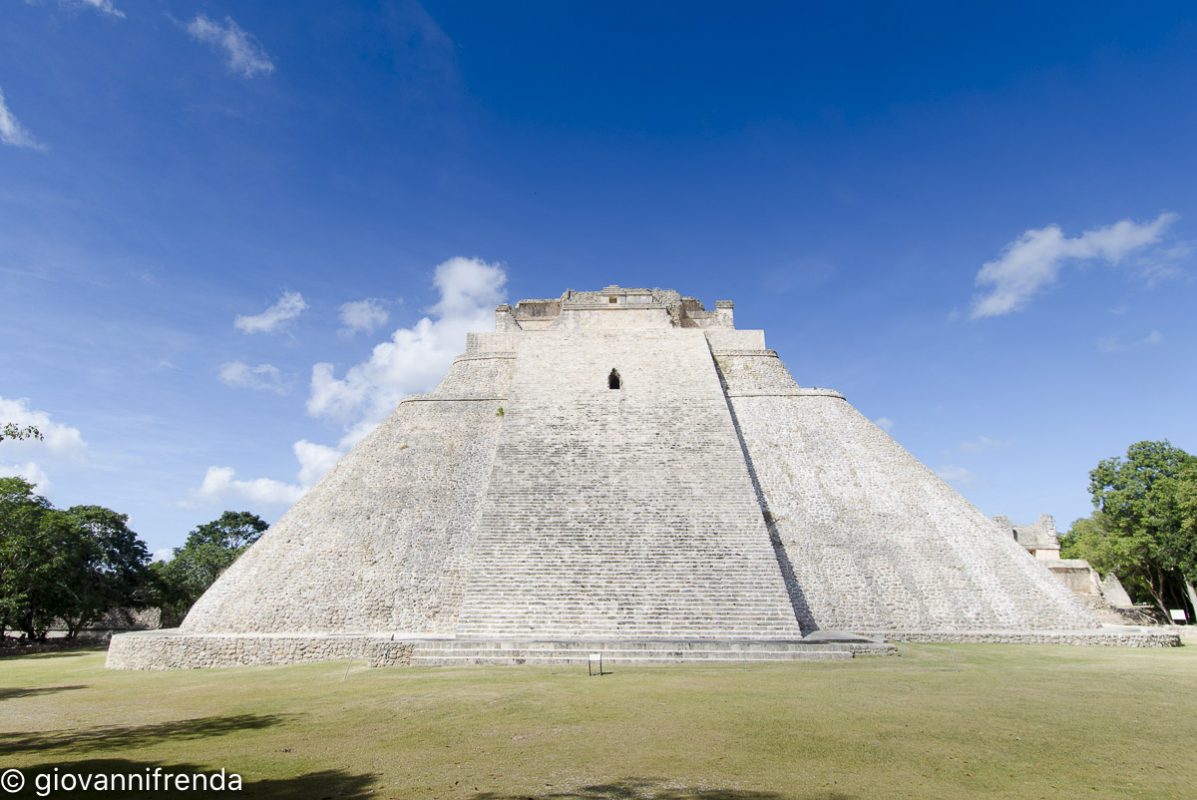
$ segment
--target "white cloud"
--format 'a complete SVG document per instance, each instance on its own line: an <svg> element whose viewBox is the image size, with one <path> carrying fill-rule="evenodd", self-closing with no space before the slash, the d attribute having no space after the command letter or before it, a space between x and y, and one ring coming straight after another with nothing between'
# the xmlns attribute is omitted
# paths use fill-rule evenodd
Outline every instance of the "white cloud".
<svg viewBox="0 0 1197 800"><path fill-rule="evenodd" d="M225 55L227 67L232 71L248 78L261 74L270 74L275 68L274 63L259 43L230 17L225 17L223 23L211 19L203 14L198 14L187 26L187 31L195 40L210 45Z"/></svg>
<svg viewBox="0 0 1197 800"><path fill-rule="evenodd" d="M5 441L0 446L7 448L44 448L54 455L76 457L80 457L87 448L86 442L77 428L52 421L49 414L29 408L29 400L24 398L12 399L0 397L0 424L13 423L22 428L31 425L36 427L43 436L42 440Z"/></svg>
<svg viewBox="0 0 1197 800"><path fill-rule="evenodd" d="M7 106L2 89L0 92L0 142L12 146L37 150L46 150L45 146L38 142L29 131L22 126Z"/></svg>
<svg viewBox="0 0 1197 800"><path fill-rule="evenodd" d="M341 444L353 444L390 413L402 397L415 392L431 390L442 378L453 358L463 350L467 333L493 329L493 307L502 301L506 275L501 264L489 264L480 260L457 257L444 262L436 268L434 282L441 295L440 301L429 309L430 313L411 327L396 329L389 340L375 346L369 359L350 368L343 378L336 378L334 364L320 363L313 366L307 410L311 415L335 419L345 425L349 431Z"/></svg>
<svg viewBox="0 0 1197 800"><path fill-rule="evenodd" d="M334 466L344 453L336 449L301 439L293 444L293 451L299 464L298 483L289 483L267 478L239 480L233 467L223 466L209 467L200 486L189 493L189 498L182 504L193 506L199 504L237 500L270 505L290 505L298 500Z"/></svg>
<svg viewBox="0 0 1197 800"><path fill-rule="evenodd" d="M157 549L153 552L151 558L151 562L168 562L172 560L174 556L174 548L171 547Z"/></svg>
<svg viewBox="0 0 1197 800"><path fill-rule="evenodd" d="M301 439L293 444L294 453L300 465L298 480L304 486L312 486L324 476L339 460L343 454L339 449Z"/></svg>
<svg viewBox="0 0 1197 800"><path fill-rule="evenodd" d="M389 318L389 314L383 305L382 301L374 298L368 298L360 301L347 302L340 307L340 319L343 326L342 333L351 336L359 332L370 333L385 324Z"/></svg>
<svg viewBox="0 0 1197 800"><path fill-rule="evenodd" d="M251 480L237 480L234 468L213 466L208 468L200 487L196 492L200 500L222 500L235 498L263 504L292 504L302 497L307 488L265 478L259 478Z"/></svg>
<svg viewBox="0 0 1197 800"><path fill-rule="evenodd" d="M308 306L300 293L287 291L280 298L276 303L258 315L242 315L235 318L234 324L237 329L247 333L254 333L273 332L285 323L299 316Z"/></svg>
<svg viewBox="0 0 1197 800"><path fill-rule="evenodd" d="M872 421L883 430L887 432L893 431L892 430L894 423L892 419L883 416Z"/></svg>
<svg viewBox="0 0 1197 800"><path fill-rule="evenodd" d="M1163 282L1181 276L1184 271L1181 264L1189 260L1194 251L1191 244L1187 242L1179 242L1165 248L1158 248L1147 258L1137 259L1134 266L1137 274L1144 281L1148 288L1153 288Z"/></svg>
<svg viewBox="0 0 1197 800"><path fill-rule="evenodd" d="M502 301L506 275L501 265L459 257L444 262L435 269L434 283L440 293L440 300L413 327L396 330L388 341L375 346L370 359L351 368L341 380L335 377L333 364L314 364L311 391L307 405L310 414L334 418L348 428L340 449L300 439L292 447L299 467L295 484L268 478L240 480L232 466L209 466L200 487L190 491L184 505L239 500L265 504L285 505L296 502L338 462L344 451L390 413L401 398L407 394L432 388L441 378L454 357L464 349L466 334L493 327L493 307ZM274 307L259 318L272 314Z"/></svg>
<svg viewBox="0 0 1197 800"><path fill-rule="evenodd" d="M253 366L241 361L233 361L221 365L219 372L219 379L228 386L275 392L280 395L288 393L290 386L284 379L279 369L271 364L265 363Z"/></svg>
<svg viewBox="0 0 1197 800"><path fill-rule="evenodd" d="M1086 231L1077 237L1067 238L1057 224L1029 230L1005 247L1000 257L983 265L976 278L976 283L988 293L975 299L970 315L972 319L1003 315L1023 309L1036 293L1055 282L1066 262L1101 260L1116 264L1130 253L1158 243L1165 229L1179 217L1173 213L1163 213L1152 222L1140 224L1129 220L1122 220L1111 225ZM1150 275L1149 267L1140 266L1140 272Z"/></svg>
<svg viewBox="0 0 1197 800"><path fill-rule="evenodd" d="M961 486L965 486L971 484L974 480L974 476L972 472L964 467L953 465L945 465L935 471L938 476L945 481Z"/></svg>
<svg viewBox="0 0 1197 800"><path fill-rule="evenodd" d="M987 436L982 435L973 440L962 442L958 445L960 451L967 453L979 453L1008 447L1010 442L991 438Z"/></svg>
<svg viewBox="0 0 1197 800"><path fill-rule="evenodd" d="M125 13L114 7L112 0L79 0L80 3L89 7L103 14L119 18L125 18Z"/></svg>
<svg viewBox="0 0 1197 800"><path fill-rule="evenodd" d="M0 464L0 477L21 477L33 484L35 493L44 496L48 494L51 486L50 480L44 470L37 464L33 462L27 462L23 464Z"/></svg>
<svg viewBox="0 0 1197 800"><path fill-rule="evenodd" d="M489 264L478 259L455 257L437 265L434 276L434 283L441 293L441 301L432 307L431 312L445 318L474 314L481 308L483 313L490 314L493 322L493 307L503 300L503 291L506 281L506 275L501 264Z"/></svg>
<svg viewBox="0 0 1197 800"><path fill-rule="evenodd" d="M1159 330L1153 330L1148 334L1140 339L1125 341L1116 335L1100 338L1096 341L1098 350L1104 353L1124 352L1146 346L1155 346L1161 344L1165 339Z"/></svg>

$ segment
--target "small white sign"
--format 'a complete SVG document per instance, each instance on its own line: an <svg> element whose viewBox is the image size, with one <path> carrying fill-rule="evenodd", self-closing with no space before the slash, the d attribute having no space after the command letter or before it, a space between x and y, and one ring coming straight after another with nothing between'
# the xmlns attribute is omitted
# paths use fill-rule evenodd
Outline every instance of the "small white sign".
<svg viewBox="0 0 1197 800"><path fill-rule="evenodd" d="M1170 613L1173 623L1180 624L1187 624L1187 619L1184 609L1170 609ZM591 657L593 660L594 656Z"/></svg>

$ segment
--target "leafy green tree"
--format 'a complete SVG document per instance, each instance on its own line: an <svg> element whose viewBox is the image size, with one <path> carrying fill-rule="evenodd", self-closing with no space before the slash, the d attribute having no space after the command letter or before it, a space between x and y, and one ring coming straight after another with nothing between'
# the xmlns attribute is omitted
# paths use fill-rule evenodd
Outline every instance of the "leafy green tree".
<svg viewBox="0 0 1197 800"><path fill-rule="evenodd" d="M67 626L67 638L74 638L78 631L99 620L111 610L144 607L152 603L149 589L150 575L148 567L149 555L145 544L127 525L127 516L99 506L75 506L61 512L71 529L70 543L73 547L63 591L71 600L61 617Z"/></svg>
<svg viewBox="0 0 1197 800"><path fill-rule="evenodd" d="M52 591L55 562L61 556L54 546L61 529L51 517L52 507L45 498L35 494L33 485L21 477L0 478L0 636L9 628L21 629L31 638L42 638L53 617L53 613L42 611L48 591Z"/></svg>
<svg viewBox="0 0 1197 800"><path fill-rule="evenodd" d="M268 530L269 524L256 515L245 511L240 512L226 511L217 519L199 526L190 533L186 544L214 544L227 550L234 551L239 555L244 549L258 540L264 531Z"/></svg>
<svg viewBox="0 0 1197 800"><path fill-rule="evenodd" d="M1063 555L1088 559L1099 572L1114 571L1130 591L1149 598L1166 616L1169 608L1184 603L1185 589L1197 576L1197 499L1192 495L1197 487L1197 458L1165 441L1144 441L1131 445L1125 458L1103 459L1091 473L1089 489L1096 511L1092 517L1075 522L1062 544Z"/></svg>
<svg viewBox="0 0 1197 800"><path fill-rule="evenodd" d="M1076 520L1068 532L1061 539L1061 557L1083 559L1102 575L1115 574L1132 597L1151 598L1147 573L1145 567L1149 562L1150 538L1143 534L1124 535L1111 525L1102 513L1097 511L1090 517Z"/></svg>
<svg viewBox="0 0 1197 800"><path fill-rule="evenodd" d="M45 498L35 494L31 483L21 478L0 478L0 635L8 626L21 630L29 639L43 640L53 622L65 621L68 637L73 639L79 630L117 608L145 606L149 601L146 545L127 526L127 517L100 506L79 506L64 510L54 509Z"/></svg>
<svg viewBox="0 0 1197 800"><path fill-rule="evenodd" d="M199 526L190 533L183 547L175 549L172 561L154 563L153 568L157 577L163 625L174 626L180 623L195 602L212 584L269 526L263 519L249 512L226 511L217 519Z"/></svg>
<svg viewBox="0 0 1197 800"><path fill-rule="evenodd" d="M28 439L43 440L44 437L36 426L28 425L23 428L15 423L9 422L3 425L0 429L0 441L7 439L19 440Z"/></svg>
<svg viewBox="0 0 1197 800"><path fill-rule="evenodd" d="M1178 539L1177 557L1182 571L1187 578L1189 585L1189 598L1193 600L1192 588L1197 576L1197 459L1182 468L1176 482L1176 494L1177 512L1180 523L1180 533Z"/></svg>

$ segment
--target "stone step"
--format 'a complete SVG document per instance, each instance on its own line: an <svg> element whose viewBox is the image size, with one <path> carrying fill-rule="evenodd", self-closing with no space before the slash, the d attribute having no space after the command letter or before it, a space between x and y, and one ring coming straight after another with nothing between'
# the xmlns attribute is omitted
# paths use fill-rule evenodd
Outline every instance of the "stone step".
<svg viewBox="0 0 1197 800"><path fill-rule="evenodd" d="M521 340L500 441L476 531L457 632L471 637L656 636L682 640L708 634L723 638L801 635L703 332L702 331L569 332ZM615 395L590 376L604 377L614 365L629 383Z"/></svg>
<svg viewBox="0 0 1197 800"><path fill-rule="evenodd" d="M587 664L592 653L600 654L605 666L619 664L700 662L709 663L737 663L751 661L847 661L858 655L883 655L893 653L894 647L880 642L854 643L832 642L809 643L796 640L724 640L712 639L580 641L567 639L552 641L458 639L454 640L432 640L415 643L410 664L428 666L463 664Z"/></svg>
<svg viewBox="0 0 1197 800"><path fill-rule="evenodd" d="M855 656L847 652L819 652L807 653L779 652L775 654L747 654L739 656L724 653L712 654L689 652L682 654L664 651L657 653L650 651L637 651L624 655L603 655L602 663L605 669L617 665L660 663L702 662L707 663L742 663L750 661L841 661L850 660ZM495 651L490 653L477 653L422 655L413 655L410 664L417 666L556 664L588 665L588 653L571 653L567 651L546 651L539 653L526 653L503 651Z"/></svg>
<svg viewBox="0 0 1197 800"><path fill-rule="evenodd" d="M881 641L820 641L750 638L737 639L715 638L634 638L590 639L568 638L553 639L537 638L477 638L455 637L451 638L431 638L416 640L418 647L448 649L526 649L606 651L611 650L649 650L672 649L680 650L767 651L795 649L805 651L832 650L852 650L864 645L879 645Z"/></svg>

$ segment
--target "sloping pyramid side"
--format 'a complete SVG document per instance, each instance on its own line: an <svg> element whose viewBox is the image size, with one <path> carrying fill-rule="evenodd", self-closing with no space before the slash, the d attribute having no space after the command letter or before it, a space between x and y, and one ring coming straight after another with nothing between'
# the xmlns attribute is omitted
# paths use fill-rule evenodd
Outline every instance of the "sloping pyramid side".
<svg viewBox="0 0 1197 800"><path fill-rule="evenodd" d="M457 621L475 524L483 500L502 420L498 413L510 374L510 353L459 358L435 394L407 399L219 578L192 608L179 633L374 633L451 634Z"/></svg>
<svg viewBox="0 0 1197 800"><path fill-rule="evenodd" d="M833 391L799 388L773 352L715 354L773 536L784 548L783 568L803 631L826 629L874 632L1016 630L1080 630L1100 627L1094 615L1061 583L998 526L839 395Z"/></svg>

